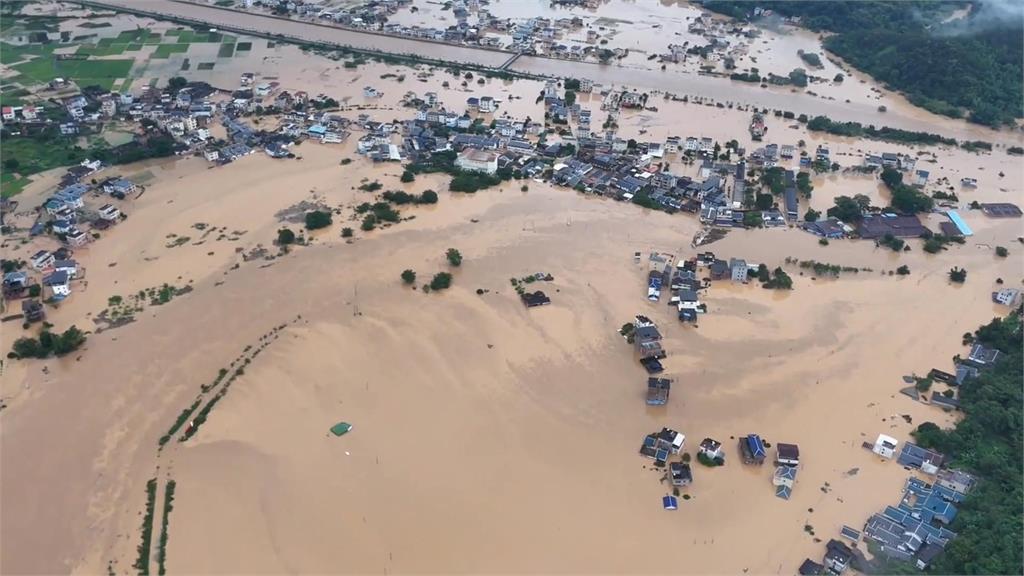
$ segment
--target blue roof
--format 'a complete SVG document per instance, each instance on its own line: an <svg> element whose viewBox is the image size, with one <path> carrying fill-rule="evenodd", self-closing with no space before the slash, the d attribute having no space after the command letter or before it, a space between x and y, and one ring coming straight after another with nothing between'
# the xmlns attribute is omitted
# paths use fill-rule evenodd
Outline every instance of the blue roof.
<svg viewBox="0 0 1024 576"><path fill-rule="evenodd" d="M972 236L973 232L971 229L962 218L955 209L945 213L956 226L962 235L967 236Z"/></svg>
<svg viewBox="0 0 1024 576"><path fill-rule="evenodd" d="M790 499L792 491L791 487L785 486L778 486L776 489L776 496L786 500Z"/></svg>
<svg viewBox="0 0 1024 576"><path fill-rule="evenodd" d="M754 458L762 458L766 457L766 450L762 441L757 434L749 434L746 439L747 445L751 453Z"/></svg>
<svg viewBox="0 0 1024 576"><path fill-rule="evenodd" d="M677 509L678 502L675 496L667 495L663 497L663 508L667 510L673 510Z"/></svg>

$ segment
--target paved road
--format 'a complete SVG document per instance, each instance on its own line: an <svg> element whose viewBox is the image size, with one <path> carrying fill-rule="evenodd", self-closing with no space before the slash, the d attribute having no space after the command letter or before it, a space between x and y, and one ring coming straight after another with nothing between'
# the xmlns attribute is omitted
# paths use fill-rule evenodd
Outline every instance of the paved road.
<svg viewBox="0 0 1024 576"><path fill-rule="evenodd" d="M779 89L763 89L756 85L688 73L616 66L522 55L511 65L510 70L544 76L586 78L603 85L631 86L641 90L661 90L680 95L698 96L715 100L792 111L797 114L824 115L832 119L936 133L961 139L1016 142L1019 138L1006 133L1000 134L985 128L936 116L909 105L890 106L889 112L881 113L873 103L847 103ZM264 14L225 9L175 0L92 0L93 4L144 12L157 17L162 15L193 20L212 27L269 34L280 34L303 40L395 54L412 54L432 59L498 68L514 53L507 51L449 44L347 29L320 23L276 17Z"/></svg>

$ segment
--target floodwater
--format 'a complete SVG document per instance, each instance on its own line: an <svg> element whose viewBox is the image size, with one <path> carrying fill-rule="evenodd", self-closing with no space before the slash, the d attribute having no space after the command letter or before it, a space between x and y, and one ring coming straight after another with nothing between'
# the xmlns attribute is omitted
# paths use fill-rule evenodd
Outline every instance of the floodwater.
<svg viewBox="0 0 1024 576"><path fill-rule="evenodd" d="M75 358L11 364L4 374L2 556L11 573L124 570L134 561L145 482L153 477L178 481L170 524L167 569L180 572L729 572L786 572L822 551L803 526L828 536L893 502L907 473L859 448L881 431L903 440L918 422L952 423L950 416L896 394L901 375L945 366L960 349L959 336L995 314L988 294L996 277L1020 278L1020 260L995 258L982 245L1011 244L1018 222L994 222L966 244L934 257L916 249L900 256L863 242L835 242L826 248L799 230L736 231L709 248L722 256L781 266L787 256L874 269L837 280L813 279L793 267L794 293L776 293L751 285L715 284L705 297L709 310L697 327L680 326L667 306L646 301L646 266L633 264L632 252L657 250L687 257L696 222L529 181L527 193L515 182L471 196L443 192L437 206L402 208L413 220L343 241L338 229L357 225L353 206L372 197L354 188L363 180L380 180L386 189L444 190L444 176L421 177L403 186L399 166L338 161L355 155L352 141L339 146L300 145L301 160L273 160L259 154L216 169L195 158L130 167L154 174L145 194L125 207L130 217L76 256L88 271L88 285L49 318L58 326L86 324L111 298L165 282L195 289L163 306L148 306L131 325L95 335ZM707 435L726 444L727 465L713 470L698 467L678 513L662 511L660 474L635 452L644 433L671 426L686 434L689 452ZM278 324L287 326L233 386L192 441L156 452L157 440L200 387L260 336ZM667 375L676 381L668 407L655 411L642 403L645 375L615 329L639 312L653 317L665 333ZM337 209L335 224L282 257L245 262L241 255L260 245L272 248L279 210L311 198ZM770 467L745 467L737 460L736 437L752 432L801 446L803 464L792 501L775 498ZM443 252L451 246L465 255L451 290L431 295L401 285L400 270L414 268L422 282L447 267ZM555 281L535 285L553 297L552 306L528 311L519 303L508 278L550 272ZM955 263L971 270L967 285L950 286L944 272ZM355 423L355 431L337 440L326 429L340 419ZM6 249L23 258L38 246L12 243ZM902 263L913 269L906 279L884 274ZM198 225L231 231L228 239L202 233ZM168 239L186 235L192 240L177 247Z"/></svg>
<svg viewBox="0 0 1024 576"><path fill-rule="evenodd" d="M397 164L370 164L354 152L358 131L343 145L298 145L299 160L273 160L260 153L220 168L195 158L157 160L106 170L147 183L145 193L120 204L129 218L74 255L87 272L70 299L47 313L58 330L74 324L91 329L110 299L167 283L194 289L162 306L147 305L132 324L93 335L74 358L5 363L0 388L5 407L0 435L0 559L8 573L126 572L135 558L147 479L176 479L179 488L169 523L168 571L184 573L470 572L791 573L805 557L819 558L824 548L804 527L825 539L895 501L908 472L859 448L882 432L904 440L921 421L952 425L952 416L899 395L902 375L948 367L963 334L1004 311L989 301L998 278L1015 287L1024 275L1017 249L1021 222L961 212L977 235L932 256L913 239L911 251L897 254L868 242L834 241L827 246L795 229L735 231L703 250L778 267L789 257L871 269L836 279L815 278L790 265L796 290L783 294L748 285L717 283L703 297L710 311L696 327L679 325L668 306L646 301L646 266L632 263L634 251L693 255L694 217L656 213L531 181L513 182L472 195L449 193L443 175L422 176L402 185ZM411 117L401 102L406 92L436 91L446 107L460 110L468 93L495 95L503 101L498 113L541 118L537 81L462 83L444 71L370 64L354 70L291 46L254 45L253 54L189 76L231 89L246 70L287 90L326 94L344 103L348 118L364 113L379 121ZM808 134L801 126L769 116L766 143L828 145L842 166L857 165L865 152L893 151L916 155L933 176L929 191L974 175L980 184L960 201L1024 200L1020 161L1000 148L982 155L944 147L910 147ZM651 98L660 111L622 111L619 136L659 142L671 135L736 139L750 151L747 111ZM724 442L727 466L696 469L677 513L662 511L660 474L635 452L643 436L666 425L686 433L688 453L706 436ZM279 324L287 326L239 378L194 438L156 451L157 441L196 393L245 348ZM668 406L653 410L643 404L645 376L616 330L638 312L656 319L665 335L666 375L676 380ZM737 460L736 437L750 433L800 445L803 461L792 501L775 498L770 467L745 467ZM411 193L438 190L438 205L401 208L410 219L384 230L361 232L354 206L374 198L356 187L371 179ZM243 255L272 245L282 222L274 215L305 199L336 209L332 227L303 235L313 241L272 259L246 260ZM874 177L842 173L816 175L810 206L824 210L835 195L864 193L883 203L886 193ZM555 281L533 285L550 295L553 305L528 311L519 303L508 278L550 272ZM41 175L18 197L22 209L8 221L21 230L56 184L57 171ZM454 273L454 288L430 295L401 285L399 273L416 269L420 285L442 269ZM4 257L26 258L52 241L6 236ZM337 440L326 429L341 419L356 424L353 432ZM945 274L954 265L970 271L966 285L950 285ZM443 253L453 246L466 258L459 269L448 268ZM600 96L580 95L601 123ZM694 167L666 157L671 170L693 175ZM385 92L378 100L361 95L366 84ZM4 324L4 347L21 331ZM887 274L902 264L912 269L907 278ZM339 237L343 226L357 229L351 243ZM997 245L1010 247L1011 258L994 257ZM924 219L933 229L945 217L933 213Z"/></svg>
<svg viewBox="0 0 1024 576"><path fill-rule="evenodd" d="M796 90L773 89L680 71L622 67L602 64L524 56L515 61L511 68L517 71L552 77L585 77L603 85L629 86L644 90L658 90L685 95L791 111L797 114L825 115L837 120L848 120L918 131L937 132L960 139L1001 140L1006 136L986 128L938 116L914 107L899 99L884 112L879 112L876 100L827 99ZM140 2L125 0L101 0L102 5L119 6L199 20L214 26L277 33L299 38L400 54L413 54L455 62L470 62L487 66L500 66L510 55L504 52L379 35L296 20L287 20L254 13L221 10L210 6L164 0L147 0ZM839 95L856 88L837 88Z"/></svg>

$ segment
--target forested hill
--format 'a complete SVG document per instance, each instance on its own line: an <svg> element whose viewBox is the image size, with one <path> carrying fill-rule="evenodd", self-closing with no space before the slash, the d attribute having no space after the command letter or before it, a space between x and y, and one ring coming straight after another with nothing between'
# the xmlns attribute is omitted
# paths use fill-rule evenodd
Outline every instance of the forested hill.
<svg viewBox="0 0 1024 576"><path fill-rule="evenodd" d="M1024 50L1024 17L989 15L983 3L973 3L971 16L945 24L941 21L968 2L903 1L883 2L847 0L839 1L794 1L758 2L723 0L708 0L703 4L707 9L742 19L749 18L757 5L782 16L800 17L802 25L812 30L835 33L825 40L825 48L894 89L902 92L915 104L937 113L954 117L965 117L974 122L991 126L1006 124L1024 116Z"/></svg>

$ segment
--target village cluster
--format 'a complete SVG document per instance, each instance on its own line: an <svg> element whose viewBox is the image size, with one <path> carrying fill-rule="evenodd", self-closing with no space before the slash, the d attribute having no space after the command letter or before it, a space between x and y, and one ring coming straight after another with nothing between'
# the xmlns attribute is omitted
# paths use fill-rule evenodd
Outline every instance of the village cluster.
<svg viewBox="0 0 1024 576"><path fill-rule="evenodd" d="M331 23L343 27L398 36L506 50L515 53L573 60L595 60L604 62L629 56L629 49L610 45L616 34L614 21L604 23L600 18L589 24L580 16L512 18L495 16L488 8L489 0L456 0L444 3L442 10L447 16L435 26L407 25L391 21L401 10L418 11L411 0L398 0L342 5L316 0L273 1L269 0L241 0L236 7L241 9L267 11L274 14ZM750 47L748 42L761 36L757 27L741 25L702 14L687 25L687 38L667 44L664 50L647 58L663 63L683 63L692 57L700 61L702 70L711 71L721 64L725 71L736 69L735 61L748 55ZM607 0L555 0L552 4L565 7L597 8ZM756 8L755 15L762 16L762 9Z"/></svg>
<svg viewBox="0 0 1024 576"><path fill-rule="evenodd" d="M865 442L863 447L884 459L895 459L898 464L929 478L928 482L915 475L908 477L901 501L871 516L860 531L845 525L840 531L840 539L829 539L822 564L808 559L800 566L799 573L808 575L841 574L849 567L866 561L855 545L862 540L877 547L881 554L891 560L911 563L921 570L928 568L957 534L947 528L957 516L957 507L965 498L976 482L973 476L961 470L946 468L946 456L908 441L903 443L888 435L880 434L874 443ZM690 454L685 453L686 435L676 430L666 427L644 437L639 454L654 461L655 469L664 469L663 481L672 486L672 493L663 496L662 505L667 510L677 510L679 503L680 489L691 486L695 480ZM661 372L659 360L668 356L662 346L662 336L655 323L648 317L638 314L632 324L624 327L623 334L635 347L636 356L649 372ZM965 359L958 361L956 375L933 369L928 376L955 385L967 384L983 370L995 365L1000 351L974 343ZM796 484L801 458L799 445L780 443L775 445L774 469L772 481L777 497L788 500ZM764 465L772 446L757 433L738 437L737 452L745 465ZM697 447L696 460L706 467L722 466L727 461L722 441L705 437ZM646 405L663 406L669 402L673 381L652 375L647 380ZM935 393L933 403L947 410L957 406L953 398ZM702 256L706 261L722 262L713 258ZM660 264L663 259L651 258Z"/></svg>
<svg viewBox="0 0 1024 576"><path fill-rule="evenodd" d="M137 122L134 140L109 150L110 163L175 154L196 154L220 165L260 150L275 158L293 157L292 146L305 141L333 144L345 142L353 131L361 132L355 150L375 162L408 162L411 168L427 166L454 174L482 174L470 191L513 178L530 178L663 211L693 213L709 228L794 226L826 239L857 237L876 241L927 236L932 233L917 216L861 207L859 222L849 224L834 217L802 218L800 189L811 171L836 169L828 147L819 146L813 151L770 143L748 152L733 141L722 144L706 136L671 136L660 142L623 139L616 134L620 110L649 107L646 94L596 86L588 80L548 81L538 99L543 101L544 119L512 118L498 114L501 100L490 95L468 96L464 109L452 112L441 105L437 92L405 93L401 103L414 111L410 120L379 123L363 112L353 119L339 114L340 104L327 96L283 89L277 82L260 81L255 73L244 73L236 90L218 90L206 83L174 78L164 90L147 86L136 94L109 92L94 86L56 100L62 108L31 106L2 108L4 127L24 133L57 127L68 137L100 132L108 122ZM82 278L69 255L124 217L117 203L141 189L132 182L114 175L98 180L94 175L109 164L88 159L68 171L57 190L39 207L31 235L51 234L61 250L39 252L31 262L55 302L69 297L73 280ZM706 309L697 296L710 280L729 278L743 283L759 266L740 260L685 260L674 266L664 255L651 259L647 297L658 301L663 287L670 285L680 320L692 322ZM917 168L915 159L899 153L867 153L859 170L896 169L916 187L927 184L929 172ZM42 294L37 281L23 270L5 270L4 291L10 297ZM968 236L973 232L952 208L940 231L947 237ZM576 94L600 91L604 122L597 126L591 110L576 102ZM1021 217L1021 210L1011 203L979 205L990 218ZM755 111L749 129L754 142L761 142L768 135L764 115ZM698 166L698 177L678 176L669 170L669 160ZM1008 288L993 295L994 301L1013 305L1020 293ZM769 173L781 183L778 196L763 194ZM377 88L365 86L363 97L369 102L383 95ZM57 78L49 88L66 94L69 84ZM710 278L701 282L696 276L698 267L707 266ZM527 303L538 306L550 301L539 297ZM976 180L964 178L962 187L977 186ZM215 122L223 127L224 138L216 137ZM5 198L4 214L17 207ZM754 206L766 195L771 206ZM25 306L42 309L27 299ZM646 362L656 368L657 357Z"/></svg>

